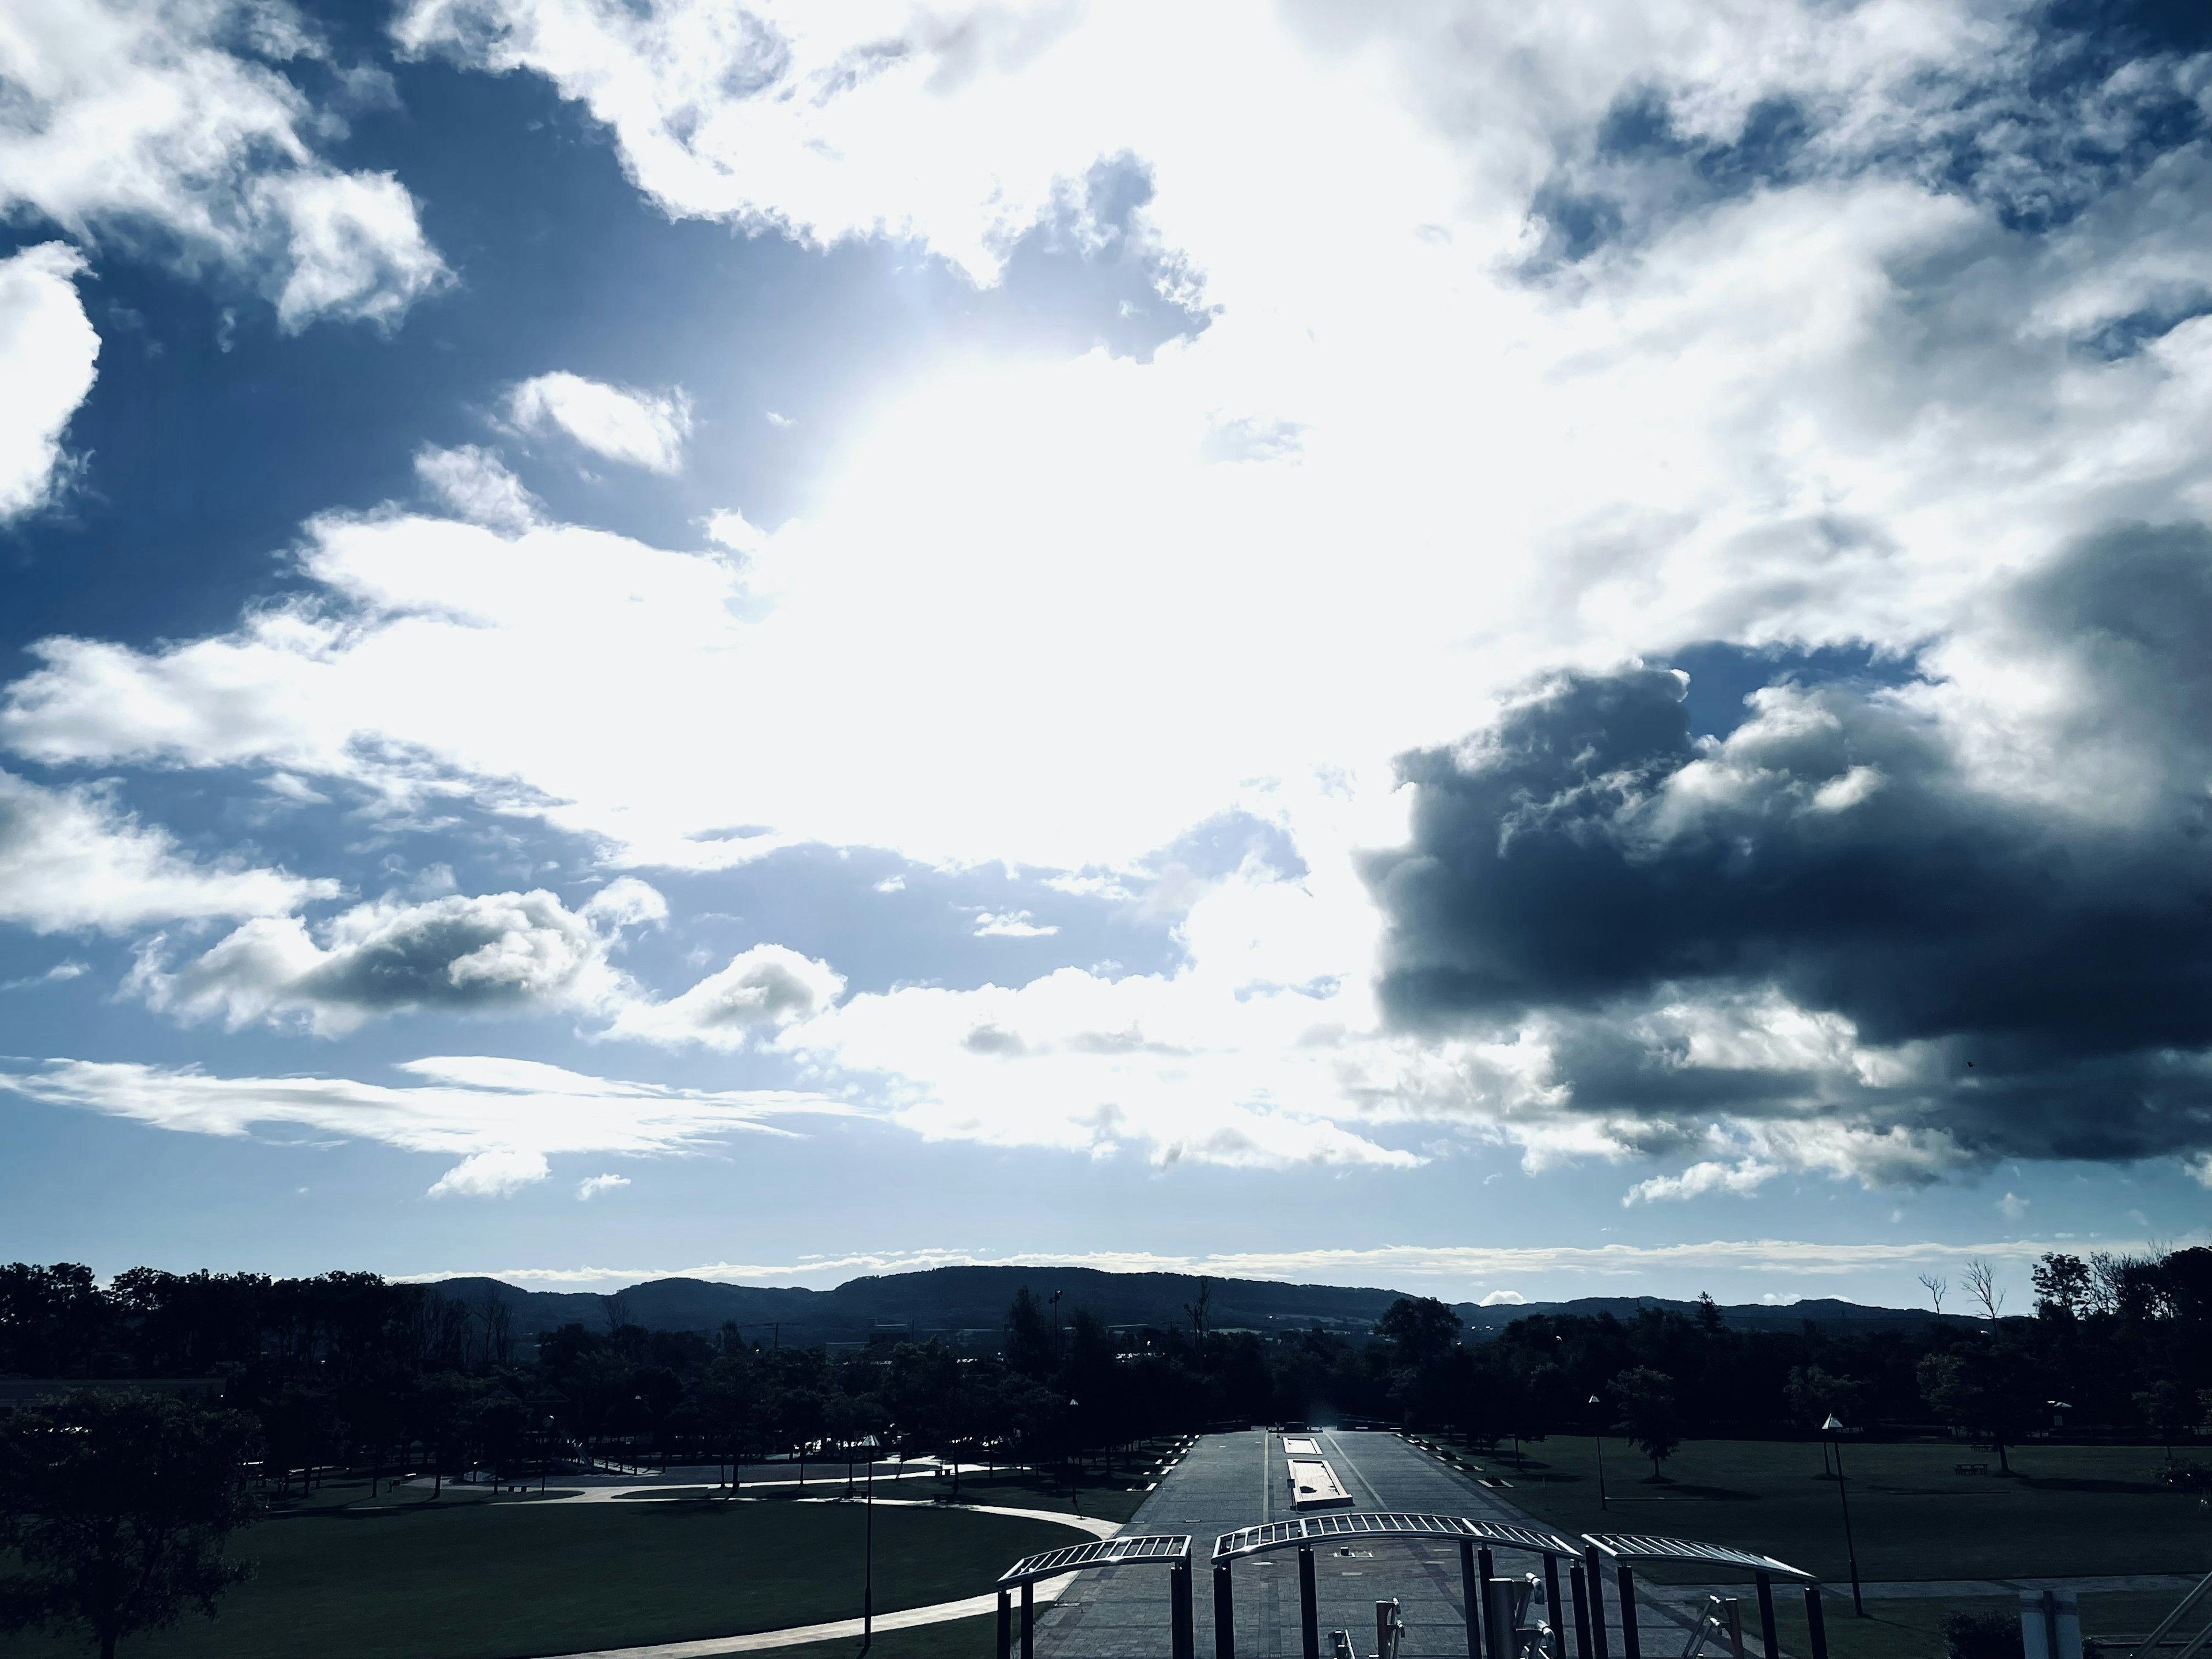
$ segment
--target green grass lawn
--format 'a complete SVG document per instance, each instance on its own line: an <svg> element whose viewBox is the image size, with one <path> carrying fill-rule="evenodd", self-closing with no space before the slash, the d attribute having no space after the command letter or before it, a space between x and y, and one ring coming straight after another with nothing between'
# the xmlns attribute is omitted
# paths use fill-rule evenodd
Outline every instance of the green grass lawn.
<svg viewBox="0 0 2212 1659"><path fill-rule="evenodd" d="M2160 1449L2031 1444L2011 1452L2015 1478L1955 1474L1959 1462L1997 1462L1992 1455L1950 1443L1850 1444L1844 1452L1857 1558L1864 1578L1911 1580L2162 1572L2200 1574L2212 1569L2212 1504L2155 1486ZM1472 1458L1487 1475L1512 1482L1500 1494L1565 1532L1648 1532L1701 1539L1764 1552L1834 1581L1847 1576L1838 1483L1824 1476L1819 1444L1734 1441L1687 1442L1665 1466L1665 1480L1652 1482L1650 1464L1615 1437L1604 1443L1608 1507L1600 1508L1595 1445L1587 1437L1558 1437L1527 1445L1524 1467L1516 1470L1510 1449Z"/></svg>
<svg viewBox="0 0 2212 1659"><path fill-rule="evenodd" d="M259 1576L229 1596L217 1621L191 1618L175 1630L124 1644L128 1659L285 1659L304 1654L348 1655L353 1659L505 1659L702 1638L857 1616L860 1606L863 1511L857 1506L781 1502L566 1504L465 1501L337 1508L345 1489L329 1488L313 1510L265 1521L239 1537L234 1552L259 1560ZM883 1612L983 1593L1013 1559L1083 1537L1056 1522L886 1505L875 1511L875 1606ZM8 1659L40 1659L87 1650L61 1639L26 1637L7 1643Z"/></svg>

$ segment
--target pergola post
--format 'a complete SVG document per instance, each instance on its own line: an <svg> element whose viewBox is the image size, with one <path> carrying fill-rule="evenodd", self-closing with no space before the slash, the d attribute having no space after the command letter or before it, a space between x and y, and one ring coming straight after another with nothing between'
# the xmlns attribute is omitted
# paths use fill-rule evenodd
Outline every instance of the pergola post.
<svg viewBox="0 0 2212 1659"><path fill-rule="evenodd" d="M1212 1571L1212 1587L1215 1652L1216 1659L1234 1659L1233 1600L1232 1568L1228 1561L1215 1564Z"/></svg>
<svg viewBox="0 0 2212 1659"><path fill-rule="evenodd" d="M1486 1652L1488 1659L1510 1659L1508 1647L1501 1646L1492 1592L1494 1577L1494 1558L1491 1548L1484 1547L1478 1552L1478 1577L1485 1629Z"/></svg>
<svg viewBox="0 0 2212 1659"><path fill-rule="evenodd" d="M1024 1580L1020 1588L1020 1659L1034 1659L1034 1611L1033 1583Z"/></svg>
<svg viewBox="0 0 2212 1659"><path fill-rule="evenodd" d="M1547 1551L1543 1557L1546 1597L1546 1621L1553 1629L1553 1659L1565 1659L1564 1633L1565 1613L1562 1604L1561 1584L1557 1558Z"/></svg>
<svg viewBox="0 0 2212 1659"><path fill-rule="evenodd" d="M1812 1659L1828 1659L1828 1650L1825 1630L1824 1610L1820 1598L1820 1587L1816 1584L1808 1584L1803 1589Z"/></svg>
<svg viewBox="0 0 2212 1659"><path fill-rule="evenodd" d="M1571 1577L1576 1645L1576 1659L1595 1659L1592 1645L1589 1587L1583 1565L1578 1562L1571 1568Z"/></svg>
<svg viewBox="0 0 2212 1659"><path fill-rule="evenodd" d="M1468 1659L1482 1659L1480 1631L1481 1617L1473 1541L1462 1538L1460 1543L1461 1571Z"/></svg>
<svg viewBox="0 0 2212 1659"><path fill-rule="evenodd" d="M1310 1543L1300 1543L1298 1559L1302 1652L1303 1659L1321 1659L1315 1562Z"/></svg>
<svg viewBox="0 0 2212 1659"><path fill-rule="evenodd" d="M1594 1646L1594 1659L1609 1659L1603 1595L1603 1575L1599 1561L1599 1553L1594 1545L1585 1548L1584 1557L1587 1571L1588 1599L1589 1606Z"/></svg>
<svg viewBox="0 0 2212 1659"><path fill-rule="evenodd" d="M1771 1575L1760 1571L1755 1577L1760 1624L1761 1638L1765 1651L1765 1659L1779 1659L1779 1649Z"/></svg>
<svg viewBox="0 0 2212 1659"><path fill-rule="evenodd" d="M1186 1559L1172 1564L1170 1573L1171 1638L1171 1659L1196 1659L1195 1650L1193 1587L1189 1561Z"/></svg>
<svg viewBox="0 0 2212 1659"><path fill-rule="evenodd" d="M1012 1606L1009 1593L1002 1588L997 1593L996 1621L996 1659L1012 1659Z"/></svg>
<svg viewBox="0 0 2212 1659"><path fill-rule="evenodd" d="M1640 1659L1640 1638L1635 1609L1632 1570L1625 1563L1617 1569L1624 1659Z"/></svg>

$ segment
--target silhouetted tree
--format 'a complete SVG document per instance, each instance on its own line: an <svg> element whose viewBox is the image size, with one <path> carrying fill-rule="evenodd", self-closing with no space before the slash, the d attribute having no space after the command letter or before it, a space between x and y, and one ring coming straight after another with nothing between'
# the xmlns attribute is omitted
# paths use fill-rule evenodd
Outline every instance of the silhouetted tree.
<svg viewBox="0 0 2212 1659"><path fill-rule="evenodd" d="M25 1571L0 1583L0 1630L82 1626L109 1659L124 1637L174 1625L188 1609L213 1617L222 1593L252 1574L251 1565L223 1556L222 1540L252 1516L244 1469L256 1437L250 1418L149 1394L84 1390L17 1412L0 1437L0 1543L14 1548Z"/></svg>

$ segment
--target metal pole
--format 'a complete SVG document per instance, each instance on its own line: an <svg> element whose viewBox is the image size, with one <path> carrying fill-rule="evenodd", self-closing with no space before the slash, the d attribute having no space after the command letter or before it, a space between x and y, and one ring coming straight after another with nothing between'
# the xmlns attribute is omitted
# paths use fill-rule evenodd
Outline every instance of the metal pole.
<svg viewBox="0 0 2212 1659"><path fill-rule="evenodd" d="M1034 1659L1034 1624L1033 1583L1025 1581L1021 1586L1020 1604L1020 1659Z"/></svg>
<svg viewBox="0 0 2212 1659"><path fill-rule="evenodd" d="M1195 1659L1194 1625L1191 1566L1188 1559L1173 1563L1170 1569L1171 1659Z"/></svg>
<svg viewBox="0 0 2212 1659"><path fill-rule="evenodd" d="M1485 1651L1488 1659L1510 1659L1509 1646L1501 1646L1492 1592L1494 1577L1494 1557L1492 1549L1485 1547L1477 1552L1478 1576L1485 1629Z"/></svg>
<svg viewBox="0 0 2212 1659"><path fill-rule="evenodd" d="M1320 1659L1317 1604L1314 1559L1310 1544L1301 1543L1298 1553L1298 1561L1302 1649L1303 1659Z"/></svg>
<svg viewBox="0 0 2212 1659"><path fill-rule="evenodd" d="M1835 1446L1836 1472L1841 1504L1852 1589L1855 1616L1864 1617L1859 1570L1856 1563L1848 1505L1847 1488L1841 1456L1840 1440L1838 1437Z"/></svg>
<svg viewBox="0 0 2212 1659"><path fill-rule="evenodd" d="M1771 1577L1764 1572L1756 1576L1761 1637L1766 1659L1779 1659L1780 1650L1777 1629Z"/></svg>
<svg viewBox="0 0 2212 1659"><path fill-rule="evenodd" d="M1595 1659L1592 1646L1589 1587L1583 1565L1577 1562L1570 1568L1576 1640L1576 1659Z"/></svg>
<svg viewBox="0 0 2212 1659"><path fill-rule="evenodd" d="M1234 1659L1233 1600L1232 1569L1230 1562L1224 1561L1213 1566L1212 1576L1216 1659Z"/></svg>
<svg viewBox="0 0 2212 1659"><path fill-rule="evenodd" d="M997 1595L996 1620L996 1659L1012 1659L1012 1608L1009 1593L1001 1588Z"/></svg>
<svg viewBox="0 0 2212 1659"><path fill-rule="evenodd" d="M1512 1611L1513 1586L1509 1581L1492 1579L1486 1587L1489 1650L1491 1659L1520 1659Z"/></svg>
<svg viewBox="0 0 2212 1659"><path fill-rule="evenodd" d="M1462 1539L1460 1543L1461 1570L1468 1659L1481 1659L1480 1615L1474 1545L1470 1540Z"/></svg>
<svg viewBox="0 0 2212 1659"><path fill-rule="evenodd" d="M1641 1659L1640 1639L1634 1604L1634 1588L1632 1569L1625 1562L1616 1569L1620 1606L1623 1652L1626 1659Z"/></svg>
<svg viewBox="0 0 2212 1659"><path fill-rule="evenodd" d="M1824 1610L1818 1585L1807 1585L1804 1591L1811 1659L1828 1659L1828 1650L1825 1630Z"/></svg>
<svg viewBox="0 0 2212 1659"><path fill-rule="evenodd" d="M873 1449L870 1448L866 1498L863 1629L863 1642L860 1653L864 1656L869 1652L872 1640L872 1478Z"/></svg>
<svg viewBox="0 0 2212 1659"><path fill-rule="evenodd" d="M1594 1659L1609 1659L1603 1595L1603 1577L1595 1546L1586 1547L1584 1557L1587 1577L1588 1596L1594 1642Z"/></svg>
<svg viewBox="0 0 2212 1659"><path fill-rule="evenodd" d="M1543 1557L1546 1594L1546 1621L1553 1628L1552 1659L1565 1659L1564 1644L1565 1616L1562 1602L1560 1581L1556 1557L1547 1553Z"/></svg>

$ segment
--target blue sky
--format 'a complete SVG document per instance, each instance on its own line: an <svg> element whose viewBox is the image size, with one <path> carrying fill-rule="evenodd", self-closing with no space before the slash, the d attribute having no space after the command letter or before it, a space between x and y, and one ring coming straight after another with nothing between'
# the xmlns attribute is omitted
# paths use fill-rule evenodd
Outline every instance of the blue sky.
<svg viewBox="0 0 2212 1659"><path fill-rule="evenodd" d="M1285 7L798 8L463 0L345 7L0 4L0 1255L95 1265L475 1272L591 1286L669 1271L806 1283L951 1259L1169 1264L1504 1297L1603 1292L1917 1298L1916 1275L1988 1254L2022 1297L2033 1255L2198 1237L2212 1173L2211 825L2212 469L2207 43L2157 9L1943 5Z"/></svg>

